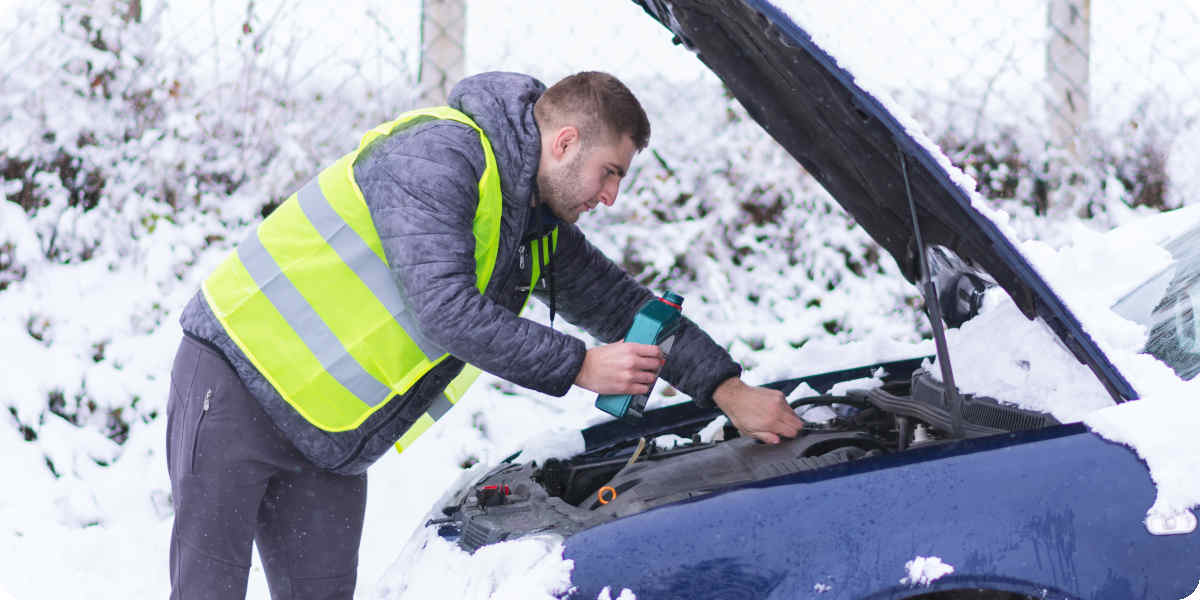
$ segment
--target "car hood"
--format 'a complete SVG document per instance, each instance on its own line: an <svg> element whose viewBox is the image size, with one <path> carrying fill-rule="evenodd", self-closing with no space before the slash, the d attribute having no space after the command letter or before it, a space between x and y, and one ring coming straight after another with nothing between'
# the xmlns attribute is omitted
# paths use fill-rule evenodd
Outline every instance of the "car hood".
<svg viewBox="0 0 1200 600"><path fill-rule="evenodd" d="M859 87L848 73L805 32L777 8L762 0L634 0L675 35L675 41L693 51L724 83L752 117L812 175L898 263L905 276L914 283L921 277L905 180L907 170L924 244L945 246L995 279L1028 318L1041 317L1079 361L1091 368L1117 402L1135 398L1136 394L1061 300L995 224L972 206L969 193L955 182L945 157L918 141L879 100Z"/></svg>

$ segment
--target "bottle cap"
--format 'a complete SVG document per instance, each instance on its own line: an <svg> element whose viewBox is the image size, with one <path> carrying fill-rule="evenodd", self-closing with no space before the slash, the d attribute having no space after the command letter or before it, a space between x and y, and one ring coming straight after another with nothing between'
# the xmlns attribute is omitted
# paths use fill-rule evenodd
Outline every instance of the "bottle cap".
<svg viewBox="0 0 1200 600"><path fill-rule="evenodd" d="M661 298L668 303L680 308L684 300L682 296L670 291L666 291Z"/></svg>

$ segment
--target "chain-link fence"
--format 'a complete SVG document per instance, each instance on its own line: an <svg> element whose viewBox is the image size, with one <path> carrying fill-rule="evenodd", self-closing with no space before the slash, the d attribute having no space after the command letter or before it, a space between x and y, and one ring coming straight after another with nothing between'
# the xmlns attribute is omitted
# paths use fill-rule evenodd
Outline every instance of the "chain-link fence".
<svg viewBox="0 0 1200 600"><path fill-rule="evenodd" d="M194 95L225 99L225 110L234 111L250 97L289 95L300 88L315 97L340 95L356 99L352 107L329 103L329 112L290 112L286 100L255 116L254 123L345 123L346 115L377 120L416 104L435 102L462 74L493 69L526 71L548 82L581 69L606 69L630 81L635 91L717 83L687 51L670 43L670 35L631 1L563 2L552 0L408 0L401 2L350 0L332 4L291 0L211 0L205 4L128 0L142 19L160 22L163 45L177 44L183 51L173 58L190 68ZM862 77L877 81L937 134L951 127L960 140L986 138L1007 127L1040 130L1050 144L1067 144L1071 132L1092 131L1110 138L1130 134L1130 129L1161 129L1159 144L1169 150L1191 139L1200 105L1200 8L1188 0L1150 0L1134 3L1081 0L925 0L917 2L781 0L777 3ZM670 115L654 115L660 131L688 126L687 107L677 107ZM11 71L30 63L17 58L4 69ZM21 2L10 0L10 20Z"/></svg>
<svg viewBox="0 0 1200 600"><path fill-rule="evenodd" d="M1091 116L1091 125L1105 131L1140 111L1174 112L1190 122L1200 111L1200 37L1193 35L1200 25L1200 8L1186 0L1153 0L1138 3L1049 0L998 1L930 0L906 3L859 0L832 3L809 0L781 0L777 3L819 40L833 47L837 56L898 93L912 98L907 106L915 112L961 120L973 130L1022 121L1049 128L1076 121L1076 115ZM633 79L643 75L670 86L705 76L703 69L682 50L669 45L670 36L632 3L615 0L604 2L500 1L467 3L466 72L497 68L527 71L549 79L586 67L607 69ZM427 4L444 5L447 0L424 0Z"/></svg>
<svg viewBox="0 0 1200 600"><path fill-rule="evenodd" d="M1200 150L1200 59L1200 8L1187 0L1151 0L1134 4L1083 0L925 0L917 2L781 0L777 3L859 77L894 96L957 161L980 180L983 193L1000 201L1015 199L1039 214L1056 206L1088 216L1104 214L1106 198L1123 195L1123 204L1160 208L1181 205L1200 194L1200 177L1189 158ZM435 102L461 74L496 69L528 72L549 83L578 69L600 69L619 74L641 98L669 98L701 88L719 88L719 82L687 51L670 43L671 35L633 3L616 0L602 2L410 0L409 43L392 37L419 78L420 99ZM663 101L653 116L657 140L674 139L672 133L694 128L698 119L709 118L702 107Z"/></svg>
<svg viewBox="0 0 1200 600"><path fill-rule="evenodd" d="M1192 173L1190 156L1200 149L1200 36L1200 8L1187 0L1155 0L1133 3L1080 0L925 0L917 2L781 0L777 3L859 77L876 82L930 130L960 162L970 162L969 148L1002 138L1020 147L1011 151L1053 160L1118 162L1138 153L1164 171L1170 168L1177 189L1200 193L1200 178ZM629 80L635 91L651 93L717 82L687 51L670 43L670 35L632 2L607 2L570 3L517 1L469 3L465 38L466 72L493 69L525 70L549 82L576 69L607 69ZM653 116L660 132L694 126L693 107L678 105ZM1161 204L1183 204L1182 197L1156 200Z"/></svg>
<svg viewBox="0 0 1200 600"><path fill-rule="evenodd" d="M173 45L182 50L171 56L191 78L192 95L223 99L222 109L235 113L249 98L279 96L282 100L247 123L344 123L348 113L362 119L383 118L411 105L432 101L463 74L495 68L528 72L550 82L573 71L589 68L609 70L645 89L716 83L714 79L688 52L670 43L670 35L631 1L565 2L550 0L405 0L349 0L333 4L288 0L211 0L203 4L127 0L141 19L159 23L162 49ZM1135 3L1080 0L926 0L915 2L781 0L779 4L859 75L883 83L903 105L935 131L953 127L960 138L983 138L1005 127L1043 129L1048 138L1065 124L1119 137L1131 128L1159 128L1167 139L1159 143L1171 149L1192 137L1200 104L1200 8L1188 0L1151 0ZM291 112L284 97L301 88L314 97L339 95L355 98L354 107L329 103L329 112ZM669 115L654 115L662 130L687 124L685 106ZM7 0L4 19L19 33L20 0ZM39 61L10 55L4 78Z"/></svg>

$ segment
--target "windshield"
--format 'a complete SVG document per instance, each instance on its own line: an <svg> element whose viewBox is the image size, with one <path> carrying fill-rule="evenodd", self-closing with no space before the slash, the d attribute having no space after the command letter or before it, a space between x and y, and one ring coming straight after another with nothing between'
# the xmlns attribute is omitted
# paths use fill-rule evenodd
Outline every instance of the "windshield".
<svg viewBox="0 0 1200 600"><path fill-rule="evenodd" d="M1117 302L1112 309L1120 315L1146 326L1150 332L1145 351L1167 364L1182 378L1190 379L1200 372L1200 334L1197 317L1200 312L1200 225L1169 241L1166 246L1173 260L1168 266L1144 282Z"/></svg>

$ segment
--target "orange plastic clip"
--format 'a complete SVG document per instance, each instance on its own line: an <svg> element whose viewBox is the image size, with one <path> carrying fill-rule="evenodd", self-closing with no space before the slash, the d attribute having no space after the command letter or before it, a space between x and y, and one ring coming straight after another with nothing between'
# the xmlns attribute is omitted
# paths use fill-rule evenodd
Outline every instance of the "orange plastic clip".
<svg viewBox="0 0 1200 600"><path fill-rule="evenodd" d="M600 504L606 504L617 498L617 492L612 486L602 486L597 493L597 499Z"/></svg>

